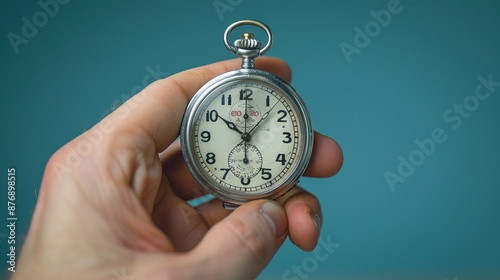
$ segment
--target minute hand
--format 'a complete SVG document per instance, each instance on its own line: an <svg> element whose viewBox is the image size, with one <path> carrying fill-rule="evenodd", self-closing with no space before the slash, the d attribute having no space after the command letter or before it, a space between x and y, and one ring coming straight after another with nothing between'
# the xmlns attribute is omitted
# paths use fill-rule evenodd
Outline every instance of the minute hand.
<svg viewBox="0 0 500 280"><path fill-rule="evenodd" d="M249 134L251 134L259 125L259 124L269 116L269 114L279 102L278 100L266 113L264 113L262 117L248 133Z"/></svg>

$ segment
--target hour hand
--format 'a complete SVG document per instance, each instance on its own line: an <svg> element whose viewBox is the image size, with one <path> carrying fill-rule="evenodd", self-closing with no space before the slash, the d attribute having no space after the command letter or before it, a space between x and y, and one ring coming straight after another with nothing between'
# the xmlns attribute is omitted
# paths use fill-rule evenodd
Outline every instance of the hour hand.
<svg viewBox="0 0 500 280"><path fill-rule="evenodd" d="M225 122L229 129L233 130L239 133L240 135L244 133L240 131L233 122L231 122L223 118L219 115L218 114L218 118L219 118Z"/></svg>

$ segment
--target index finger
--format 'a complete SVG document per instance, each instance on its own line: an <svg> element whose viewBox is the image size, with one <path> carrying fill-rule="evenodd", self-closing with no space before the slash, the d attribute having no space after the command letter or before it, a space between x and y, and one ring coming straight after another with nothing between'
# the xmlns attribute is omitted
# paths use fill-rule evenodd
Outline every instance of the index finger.
<svg viewBox="0 0 500 280"><path fill-rule="evenodd" d="M241 59L233 59L212 64L188 70L154 82L126 102L108 117L116 126L131 129L139 129L136 132L150 136L154 142L158 152L162 151L172 143L179 134L181 121L186 107L189 101L196 92L207 82L218 75L226 72L240 68L241 63ZM291 79L291 73L290 69L286 63L280 59L269 57L261 57L256 60L256 68L272 73L289 82Z"/></svg>

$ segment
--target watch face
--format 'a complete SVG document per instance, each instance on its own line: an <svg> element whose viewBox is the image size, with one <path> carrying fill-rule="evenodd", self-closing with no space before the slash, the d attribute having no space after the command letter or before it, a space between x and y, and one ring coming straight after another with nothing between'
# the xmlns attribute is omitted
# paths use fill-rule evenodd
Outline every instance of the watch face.
<svg viewBox="0 0 500 280"><path fill-rule="evenodd" d="M312 142L312 131L309 118L302 102L291 87L267 73L260 75L254 74L262 72L255 70L253 75L231 75L226 79L222 79L200 90L188 107L183 126L183 151L189 167L196 179L212 193L222 199L239 203L253 199L281 195L294 185L304 171L310 156Z"/></svg>

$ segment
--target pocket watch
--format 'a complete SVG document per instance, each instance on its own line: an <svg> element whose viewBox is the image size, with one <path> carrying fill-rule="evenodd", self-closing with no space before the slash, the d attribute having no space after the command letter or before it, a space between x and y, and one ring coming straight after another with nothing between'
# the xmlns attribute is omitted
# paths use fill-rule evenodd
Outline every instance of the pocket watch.
<svg viewBox="0 0 500 280"><path fill-rule="evenodd" d="M224 45L230 52L242 58L241 69L221 74L208 82L194 95L187 107L183 118L180 137L183 156L192 175L209 193L223 201L223 206L227 209L233 209L246 202L258 199L275 199L283 195L296 185L306 168L311 156L313 141L313 129L308 111L303 101L296 91L287 82L272 74L255 68L254 59L268 51L273 41L273 36L268 26L261 22L253 20L242 20L229 25L224 34ZM253 25L264 30L268 38L265 46L250 33L244 33L241 39L236 40L232 46L229 42L229 35L234 28L246 25Z"/></svg>

